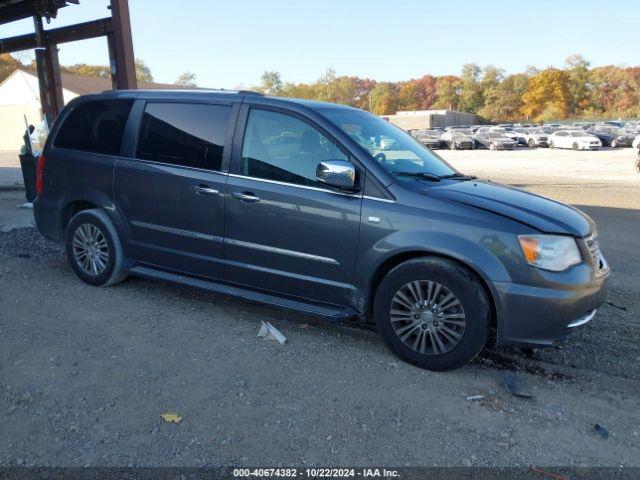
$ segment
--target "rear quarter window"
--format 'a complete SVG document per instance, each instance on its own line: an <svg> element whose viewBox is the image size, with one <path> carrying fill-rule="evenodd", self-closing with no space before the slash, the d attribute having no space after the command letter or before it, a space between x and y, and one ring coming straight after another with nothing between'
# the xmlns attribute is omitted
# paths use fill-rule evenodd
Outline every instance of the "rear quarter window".
<svg viewBox="0 0 640 480"><path fill-rule="evenodd" d="M119 154L124 130L133 101L129 100L94 100L81 103L74 108L65 119L54 141L54 147L64 148L94 153L113 155Z"/></svg>

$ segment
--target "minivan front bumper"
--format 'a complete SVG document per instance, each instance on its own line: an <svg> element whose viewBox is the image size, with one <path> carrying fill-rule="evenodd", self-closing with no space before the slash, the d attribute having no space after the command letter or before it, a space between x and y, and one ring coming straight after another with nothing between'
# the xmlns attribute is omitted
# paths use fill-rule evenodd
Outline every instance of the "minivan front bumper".
<svg viewBox="0 0 640 480"><path fill-rule="evenodd" d="M547 347L552 346L554 342L563 338L576 329L592 320L598 308L605 302L607 293L608 275L603 275L587 284L570 286L562 289L537 287L506 282L495 282L498 320L497 346Z"/></svg>

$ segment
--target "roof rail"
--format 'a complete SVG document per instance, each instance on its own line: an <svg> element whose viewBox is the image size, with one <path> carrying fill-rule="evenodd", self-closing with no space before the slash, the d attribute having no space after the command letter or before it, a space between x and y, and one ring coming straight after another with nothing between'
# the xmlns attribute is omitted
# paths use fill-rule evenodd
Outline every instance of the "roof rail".
<svg viewBox="0 0 640 480"><path fill-rule="evenodd" d="M149 93L158 92L167 92L182 93L184 92L201 93L211 92L222 93L239 94L265 96L263 93L251 90L228 90L223 88L217 89L212 88L182 89L172 89L168 88L166 89L161 88L157 89L115 89L104 90L100 93L123 92L151 92Z"/></svg>

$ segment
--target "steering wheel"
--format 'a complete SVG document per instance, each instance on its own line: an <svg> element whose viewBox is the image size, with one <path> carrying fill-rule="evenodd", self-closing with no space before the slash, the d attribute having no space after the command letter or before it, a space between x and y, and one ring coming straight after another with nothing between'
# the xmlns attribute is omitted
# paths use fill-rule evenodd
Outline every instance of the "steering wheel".
<svg viewBox="0 0 640 480"><path fill-rule="evenodd" d="M386 161L386 157L385 153L381 152L380 152L374 156L374 159L380 163L384 162Z"/></svg>

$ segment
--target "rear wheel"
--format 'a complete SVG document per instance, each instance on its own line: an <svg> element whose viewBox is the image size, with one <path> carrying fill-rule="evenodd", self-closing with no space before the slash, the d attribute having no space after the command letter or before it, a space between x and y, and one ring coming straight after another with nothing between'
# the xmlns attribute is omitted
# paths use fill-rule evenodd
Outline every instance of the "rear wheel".
<svg viewBox="0 0 640 480"><path fill-rule="evenodd" d="M495 151L496 150L496 146L494 142L491 142L489 146L489 148L491 151Z"/></svg>
<svg viewBox="0 0 640 480"><path fill-rule="evenodd" d="M616 139L612 139L614 140L611 140L610 145L611 148L617 148L619 145L617 140Z"/></svg>
<svg viewBox="0 0 640 480"><path fill-rule="evenodd" d="M457 148L456 143L455 145L455 141L452 141L449 146L450 150L456 150Z"/></svg>
<svg viewBox="0 0 640 480"><path fill-rule="evenodd" d="M490 312L489 301L483 288L473 274L457 263L441 258L422 257L404 262L389 272L382 281L375 296L374 315L377 327L389 348L405 361L429 370L440 371L451 370L465 365L481 351L487 340L490 324Z"/></svg>
<svg viewBox="0 0 640 480"><path fill-rule="evenodd" d="M554 149L555 147L553 141L550 141L549 140L548 145L550 149Z"/></svg>
<svg viewBox="0 0 640 480"><path fill-rule="evenodd" d="M579 146L577 142L574 142L572 146L573 150L578 150L579 148Z"/></svg>
<svg viewBox="0 0 640 480"><path fill-rule="evenodd" d="M66 253L72 268L78 277L86 283L96 286L108 286L122 281L126 276L123 269L123 253L118 234L112 222L106 213L98 209L92 209L79 212L71 220L66 228L65 239Z"/></svg>
<svg viewBox="0 0 640 480"><path fill-rule="evenodd" d="M535 148L536 144L535 140L533 139L529 139L528 144L529 148Z"/></svg>

